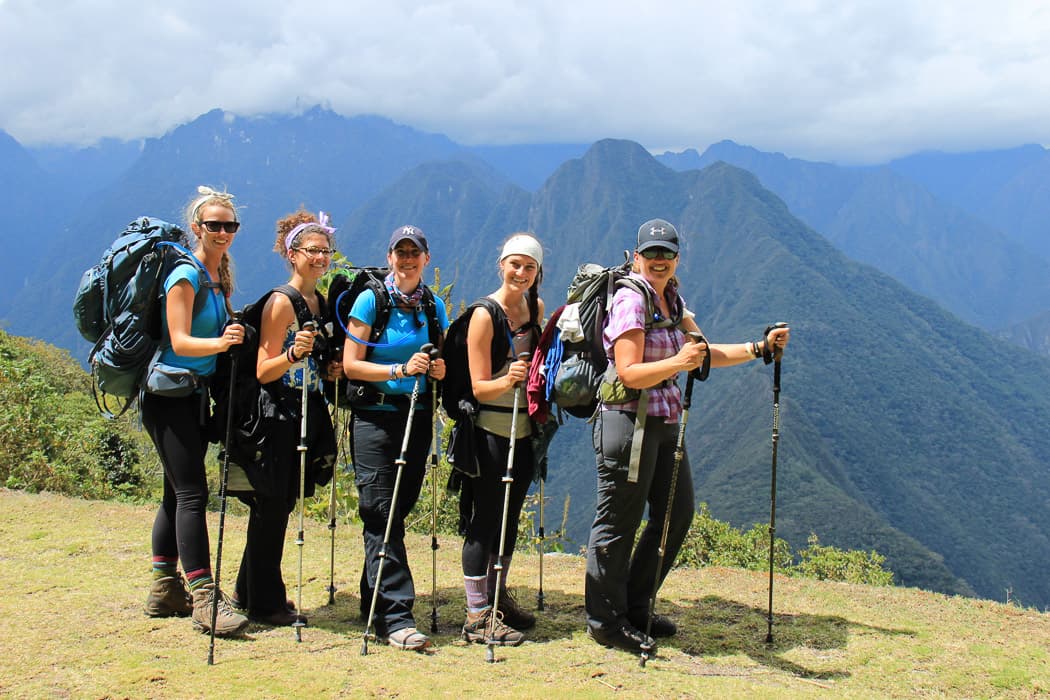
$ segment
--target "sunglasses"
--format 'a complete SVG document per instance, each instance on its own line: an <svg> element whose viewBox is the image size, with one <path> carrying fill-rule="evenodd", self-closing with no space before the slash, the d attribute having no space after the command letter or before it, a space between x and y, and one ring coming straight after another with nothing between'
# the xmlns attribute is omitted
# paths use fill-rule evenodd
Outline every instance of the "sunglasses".
<svg viewBox="0 0 1050 700"><path fill-rule="evenodd" d="M240 226L240 222L236 221L203 221L199 224L203 226L210 232L216 233L223 229L228 233L236 233Z"/></svg>
<svg viewBox="0 0 1050 700"><path fill-rule="evenodd" d="M302 252L311 257L319 257L317 256L329 257L333 256L336 251L331 248L323 248L310 246L312 247L300 247L292 248L292 250Z"/></svg>
<svg viewBox="0 0 1050 700"><path fill-rule="evenodd" d="M679 253L665 249L650 248L638 253L647 260L653 260L659 258L666 260L674 260Z"/></svg>

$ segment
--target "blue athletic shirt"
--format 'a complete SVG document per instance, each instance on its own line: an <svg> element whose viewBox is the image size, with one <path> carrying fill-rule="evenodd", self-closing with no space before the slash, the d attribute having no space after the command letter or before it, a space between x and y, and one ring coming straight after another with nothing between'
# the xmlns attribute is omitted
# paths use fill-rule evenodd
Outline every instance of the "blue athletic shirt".
<svg viewBox="0 0 1050 700"><path fill-rule="evenodd" d="M376 342L382 345L398 343L395 347L375 347L368 358L370 362L381 364L400 364L405 362L425 344L430 342L426 313L421 307L418 312L407 311L394 306L391 311L387 326ZM349 316L371 327L376 317L376 299L375 292L360 294L354 302ZM382 393L394 395L410 395L415 383L415 376L370 383ZM449 324L446 308L443 300L435 296L434 300L439 324L443 332L447 329ZM429 389L425 380L420 388L420 394ZM396 410L393 406L382 406L377 408ZM417 329L417 314L423 325ZM405 341L406 336L411 339ZM348 339L348 343L355 342Z"/></svg>
<svg viewBox="0 0 1050 700"><path fill-rule="evenodd" d="M190 331L192 336L199 338L217 338L227 319L227 312L221 295L210 290L206 290L213 298L206 300L199 313L193 316ZM167 337L166 299L162 306L162 323L165 330L165 346L161 354L161 361L172 366L191 369L201 376L211 375L216 369L216 356L188 357L177 355L173 350ZM180 264L174 269L165 280L164 289L167 294L179 281L188 280L192 286L195 294L199 291L201 269L192 264Z"/></svg>

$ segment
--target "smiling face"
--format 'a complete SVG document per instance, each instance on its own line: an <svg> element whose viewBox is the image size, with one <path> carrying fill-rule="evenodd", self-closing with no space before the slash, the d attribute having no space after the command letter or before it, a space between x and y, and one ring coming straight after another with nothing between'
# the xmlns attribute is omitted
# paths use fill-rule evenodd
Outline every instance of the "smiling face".
<svg viewBox="0 0 1050 700"><path fill-rule="evenodd" d="M422 277L424 267L429 263L430 258L429 254L424 252L412 241L408 239L401 239L388 254L387 262L390 269L394 272L398 287L403 291L410 292L417 287Z"/></svg>
<svg viewBox="0 0 1050 700"><path fill-rule="evenodd" d="M539 265L535 259L527 255L513 254L502 259L499 263L500 276L504 287L521 294L525 294L535 281L539 271Z"/></svg>
<svg viewBox="0 0 1050 700"><path fill-rule="evenodd" d="M219 257L228 250L236 234L228 231L226 227L218 226L219 230L213 232L202 222L208 222L211 227L215 227L214 222L236 222L237 220L234 210L221 204L207 204L200 208L191 227L198 239L200 248L204 250L206 254Z"/></svg>
<svg viewBox="0 0 1050 700"><path fill-rule="evenodd" d="M634 264L639 273L649 281L654 287L666 284L675 274L679 261L678 255L667 249L661 248L648 248L643 254L636 251L634 255ZM650 259L649 255L655 256Z"/></svg>
<svg viewBox="0 0 1050 700"><path fill-rule="evenodd" d="M327 270L331 261L331 243L329 237L319 232L307 232L298 236L295 247L288 252L288 258L295 272L305 279L318 280Z"/></svg>

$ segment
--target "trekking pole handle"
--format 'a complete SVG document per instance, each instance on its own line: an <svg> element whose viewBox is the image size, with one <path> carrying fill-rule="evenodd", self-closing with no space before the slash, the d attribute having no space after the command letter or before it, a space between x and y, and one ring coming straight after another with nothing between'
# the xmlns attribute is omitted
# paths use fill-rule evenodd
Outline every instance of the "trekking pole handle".
<svg viewBox="0 0 1050 700"><path fill-rule="evenodd" d="M695 331L691 331L686 334L693 343L701 344L702 343L707 351L700 367L693 370L689 376L700 381L705 381L709 375L711 364L710 345L708 340L704 337L702 333Z"/></svg>
<svg viewBox="0 0 1050 700"><path fill-rule="evenodd" d="M776 322L766 328L763 340L767 343L769 342L769 334L772 330L790 328L786 322ZM767 349L774 361L779 362L781 359L783 352L783 348L774 345L773 347Z"/></svg>
<svg viewBox="0 0 1050 700"><path fill-rule="evenodd" d="M528 352L521 352L516 356L516 360L521 361L527 361L532 354ZM515 384L515 387L519 387L521 385L521 381Z"/></svg>

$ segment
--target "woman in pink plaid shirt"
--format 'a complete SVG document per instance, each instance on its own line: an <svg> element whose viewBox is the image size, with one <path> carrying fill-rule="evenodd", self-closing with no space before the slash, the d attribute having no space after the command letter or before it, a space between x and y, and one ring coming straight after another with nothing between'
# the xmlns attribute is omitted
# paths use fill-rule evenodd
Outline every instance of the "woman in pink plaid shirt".
<svg viewBox="0 0 1050 700"><path fill-rule="evenodd" d="M663 565L657 572L658 550L670 492L682 399L676 375L699 368L710 351L712 367L725 367L754 360L771 347L784 348L790 335L787 328L774 329L762 341L731 344L701 344L690 342L687 334L701 332L678 291L675 274L679 261L679 241L676 227L661 219L652 219L639 228L631 278L639 284L618 288L607 317L603 341L611 364L602 388L602 405L592 433L598 472L597 506L588 546L585 596L589 634L600 644L634 652L655 649L655 641L645 633L649 599L658 577L660 584L670 569L692 523L695 505L688 457L684 453L678 469ZM654 637L670 637L678 631L672 619L654 614L650 628ZM636 547L633 542L648 504L650 516ZM636 432L644 438L637 449L632 450ZM646 290L648 300L635 287Z"/></svg>

